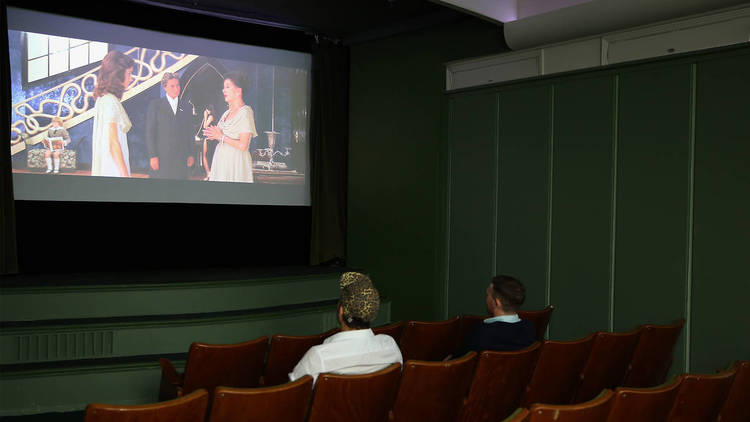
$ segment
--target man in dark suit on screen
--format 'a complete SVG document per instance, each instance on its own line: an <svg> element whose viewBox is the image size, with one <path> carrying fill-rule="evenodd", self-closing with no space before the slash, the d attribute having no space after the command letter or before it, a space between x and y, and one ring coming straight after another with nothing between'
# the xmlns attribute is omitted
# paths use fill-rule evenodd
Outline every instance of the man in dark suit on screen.
<svg viewBox="0 0 750 422"><path fill-rule="evenodd" d="M189 175L188 169L193 165L194 158L191 154L193 121L192 113L179 102L180 86L179 77L175 73L165 72L162 78L161 85L167 95L163 98L155 99L149 105L147 116L146 139L149 157L149 164L153 172L152 177L171 179L187 179Z"/></svg>

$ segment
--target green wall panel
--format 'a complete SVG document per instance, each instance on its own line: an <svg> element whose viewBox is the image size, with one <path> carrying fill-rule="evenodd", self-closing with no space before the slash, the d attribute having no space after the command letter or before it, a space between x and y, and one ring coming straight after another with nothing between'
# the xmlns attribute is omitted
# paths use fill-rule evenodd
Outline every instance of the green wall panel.
<svg viewBox="0 0 750 422"><path fill-rule="evenodd" d="M693 345L691 356L691 369L700 372L712 372L734 360L750 358L750 313L747 302L750 297L750 280L748 276L748 263L750 259L750 157L750 78L750 55L746 54L698 63L696 72L698 105L696 115L695 160L694 243L691 341Z"/></svg>
<svg viewBox="0 0 750 422"><path fill-rule="evenodd" d="M49 361L69 361L62 368L50 366L40 370L24 365L9 366L0 375L0 416L11 415L82 410L87 403L102 402L129 404L142 404L157 401L160 372L155 356L152 363L135 364L118 361L110 365L92 364L90 359L137 357L144 360L143 355L161 355L187 352L190 344L195 341L223 344L245 341L265 335L270 337L274 334L305 335L323 332L336 325L335 306L331 305L224 318L196 318L178 321L143 322L37 327L4 329L0 336L0 364L16 364L41 363ZM86 335L104 331L110 333L109 347L112 352L105 356L98 353L96 335ZM374 325L380 325L390 321L390 301L384 301ZM57 344L45 339L63 337L71 333L72 343L66 348L58 348ZM18 349L17 338L29 339L24 349ZM46 352L49 347L61 353Z"/></svg>
<svg viewBox="0 0 750 422"><path fill-rule="evenodd" d="M132 316L150 316L231 311L272 307L329 300L339 298L338 283L339 273L317 275L261 278L226 281L221 279L203 282L138 284L134 282L115 285L97 284L70 286L56 286L21 288L7 288L0 290L0 321L32 321L58 319L98 318Z"/></svg>
<svg viewBox="0 0 750 422"><path fill-rule="evenodd" d="M14 373L4 373L0 379L0 416L31 414L51 412L65 412L83 410L88 403L139 404L152 403L158 400L159 385L161 371L157 362L151 364L141 364L114 366L93 366L85 369L75 368Z"/></svg>
<svg viewBox="0 0 750 422"><path fill-rule="evenodd" d="M748 141L750 106L750 46L740 46L647 61L450 93L451 102L498 93L498 202L487 201L486 208L497 207L496 242L485 248L496 252L496 271L517 274L529 288L526 308L540 308L548 302L558 306L551 319L549 335L554 339L578 338L593 330L625 331L646 323L669 324L684 316L688 322L676 347L672 372L710 372L750 355L750 313L744 309L750 290L746 269L750 256L750 145ZM464 116L451 114L451 127L486 126L477 113ZM468 178L454 167L447 182ZM451 278L448 288L452 295L462 294ZM476 209L477 221L484 221L487 209ZM472 234L486 245L487 234ZM475 251L480 257L486 250Z"/></svg>
<svg viewBox="0 0 750 422"><path fill-rule="evenodd" d="M689 235L689 214L691 187L691 65L672 65L640 70L621 72L619 84L619 96L616 217L615 290L614 329L627 330L643 323L670 323L686 315L687 282ZM682 340L678 343L673 370L683 371L686 336L683 331Z"/></svg>
<svg viewBox="0 0 750 422"><path fill-rule="evenodd" d="M485 290L494 272L494 229L496 211L497 155L497 95L492 92L478 95L464 96L451 100L449 104L450 121L449 125L450 163L449 262L448 315L469 313L485 314Z"/></svg>
<svg viewBox="0 0 750 422"><path fill-rule="evenodd" d="M446 279L445 266L446 210L443 160L445 160L443 143L445 106L443 92L445 85L445 61L496 53L504 50L501 27L472 18L379 40L351 45L348 194L348 265L367 269L376 285L393 300L393 318L434 320L446 317Z"/></svg>
<svg viewBox="0 0 750 422"><path fill-rule="evenodd" d="M534 85L515 89L504 90L499 95L499 179L497 225L496 272L517 276L527 288L526 309L539 309L547 305L548 267L550 153L551 123L551 85Z"/></svg>
<svg viewBox="0 0 750 422"><path fill-rule="evenodd" d="M550 277L550 300L556 307L550 323L550 333L557 339L572 339L582 337L593 331L610 329L610 293L613 180L614 111L614 77L609 75L595 78L581 78L555 84L554 119Z"/></svg>

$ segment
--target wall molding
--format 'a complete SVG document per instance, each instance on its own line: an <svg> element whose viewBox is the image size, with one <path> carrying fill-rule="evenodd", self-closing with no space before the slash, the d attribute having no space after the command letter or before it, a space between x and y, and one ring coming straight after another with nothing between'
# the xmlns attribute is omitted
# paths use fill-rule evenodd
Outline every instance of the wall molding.
<svg viewBox="0 0 750 422"><path fill-rule="evenodd" d="M446 63L446 91L460 89L576 70L593 68L613 64L702 50L750 41L750 6L740 6L628 29L546 45L536 48Z"/></svg>

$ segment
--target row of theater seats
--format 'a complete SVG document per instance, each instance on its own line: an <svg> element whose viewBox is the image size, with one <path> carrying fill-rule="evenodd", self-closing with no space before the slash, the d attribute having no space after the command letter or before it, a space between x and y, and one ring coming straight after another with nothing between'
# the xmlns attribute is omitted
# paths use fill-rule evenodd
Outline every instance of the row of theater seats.
<svg viewBox="0 0 750 422"><path fill-rule="evenodd" d="M502 421L492 410L498 400L511 404L520 391L503 378L493 378L480 371L484 369L499 375L485 356L529 354L525 352L483 352L478 359L475 352L447 362L408 361L401 373L401 364L394 364L384 370L365 375L345 375L321 374L313 391L312 378L306 376L296 381L278 386L257 388L216 387L212 400L206 389L200 389L184 397L154 405L126 406L90 405L86 412L86 422L133 422L174 421L203 422L208 414L208 422L255 421L303 422L340 421ZM632 421L737 422L749 420L747 397L750 387L750 361L741 361L729 370L717 375L683 375L662 386L647 388L620 387L614 392L605 388L599 396L587 402L574 405L533 404L529 410L522 408L505 421L558 421L609 422ZM507 360L505 371L513 371L512 364L520 362Z"/></svg>
<svg viewBox="0 0 750 422"><path fill-rule="evenodd" d="M217 386L252 387L278 385L288 381L288 375L309 348L323 342L327 337L336 333L339 329L333 329L320 334L308 336L291 336L276 334L269 340L266 336L247 342L228 345L193 343L190 347L184 373L179 373L168 359L160 359L162 374L159 399L163 401L181 396L201 388L211 391ZM399 344L404 361L411 360L439 361L456 350L466 332L485 317L465 316L442 321L432 322L415 321L401 322L373 328L374 334L388 334ZM529 320L535 325L539 338L543 337L554 307L550 306L542 310L519 312L520 317Z"/></svg>
<svg viewBox="0 0 750 422"><path fill-rule="evenodd" d="M358 376L321 375L313 397L310 420L339 420L331 415L324 417L314 415L331 410L349 420L370 420L365 415L389 414L392 420L466 421L483 420L500 421L520 405L527 406L534 403L567 403L587 400L606 388L656 385L662 382L671 363L671 351L684 323L664 326L646 325L627 333L598 332L575 342L546 341L517 352L483 352L479 357L474 353L446 362L430 362L425 360L438 360L454 349L462 334L473 324L481 322L481 317L466 316L445 321L398 323L375 328L376 332L387 333L397 339L402 348L406 362L403 372L390 368L380 373ZM173 396L186 394L203 387L212 393L218 385L242 387L283 383L289 371L307 349L336 331L332 330L315 336L295 337L278 335L273 336L264 375L262 365L267 339L263 338L238 345L215 345L205 350L221 353L202 353L199 347L194 354L192 346L185 372L182 376L163 360L164 374L162 386L172 387ZM210 420L222 420L223 412L252 421L251 413L263 420L304 420L312 390L303 380L281 386L266 388L217 389ZM292 403L302 401L304 405L292 418L270 417L274 411L252 403L250 398L272 395L274 399L262 398L263 403L288 403L280 408L288 412ZM244 371L254 361L246 354L231 352L248 346L256 349L256 370ZM544 333L552 307L535 314L546 316L537 330ZM347 397L348 405L343 407L329 397ZM372 391L383 392L384 396L372 403ZM435 345L445 350L434 353ZM297 397L293 400L284 400L283 397ZM232 360L237 360L234 370Z"/></svg>
<svg viewBox="0 0 750 422"><path fill-rule="evenodd" d="M636 388L620 387L615 390L605 389L597 397L584 403L567 405L533 404L530 409L520 408L504 422L632 422L695 421L750 422L750 361L738 361L730 369L714 375L684 374L661 386L649 388Z"/></svg>

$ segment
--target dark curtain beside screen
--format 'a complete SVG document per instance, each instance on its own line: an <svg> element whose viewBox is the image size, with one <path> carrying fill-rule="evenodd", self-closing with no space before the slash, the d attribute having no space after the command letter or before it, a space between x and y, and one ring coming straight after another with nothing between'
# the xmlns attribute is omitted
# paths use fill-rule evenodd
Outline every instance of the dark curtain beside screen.
<svg viewBox="0 0 750 422"><path fill-rule="evenodd" d="M15 227L15 215L10 154L10 106L9 102L11 89L9 78L4 77L0 78L1 99L7 102L2 109L0 124L5 134L0 142L5 146L0 152L0 274L11 274L17 272L17 253ZM6 9L3 5L0 9L0 27L2 42L0 53L2 57L1 70L0 74L8 76L10 72L9 65Z"/></svg>
<svg viewBox="0 0 750 422"><path fill-rule="evenodd" d="M347 176L348 148L349 48L322 39L313 45L312 82L312 93L313 103L311 113L311 201L312 209L310 263L314 265L329 263L345 264L346 254Z"/></svg>

